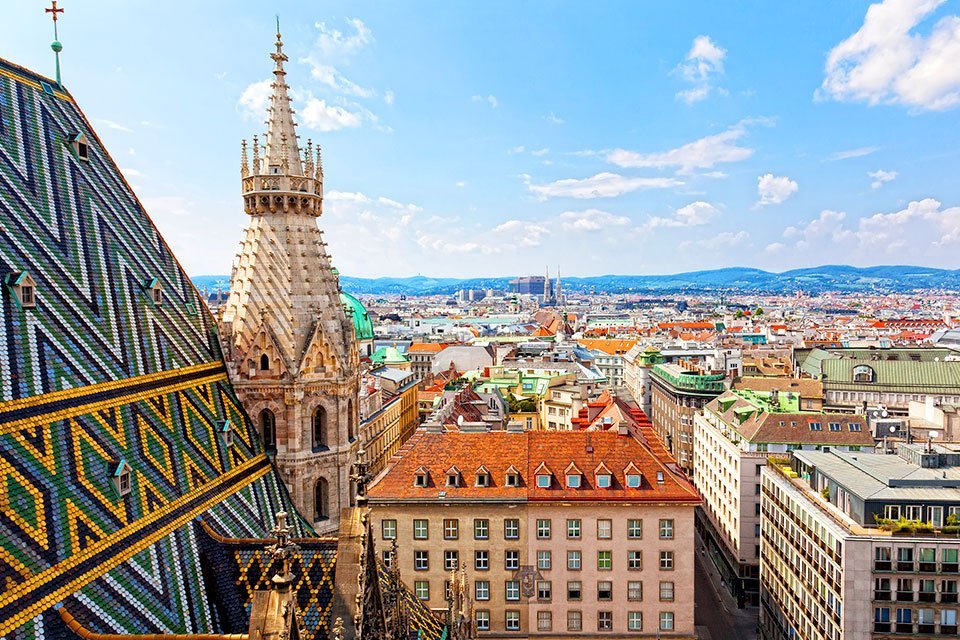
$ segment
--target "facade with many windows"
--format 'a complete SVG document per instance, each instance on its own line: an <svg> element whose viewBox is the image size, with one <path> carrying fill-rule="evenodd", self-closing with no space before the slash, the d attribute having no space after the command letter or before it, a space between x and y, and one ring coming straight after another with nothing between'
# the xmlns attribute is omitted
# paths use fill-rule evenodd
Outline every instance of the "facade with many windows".
<svg viewBox="0 0 960 640"><path fill-rule="evenodd" d="M398 539L398 559L403 579L428 606L444 610L450 571L463 566L470 581L477 631L484 637L623 637L694 638L693 599L681 596L693 592L694 566L693 513L699 500L691 484L671 466L659 443L651 447L637 437L610 432L540 432L436 433L420 430L412 437L397 463L377 480L369 493L379 548L384 549L394 537Z"/></svg>

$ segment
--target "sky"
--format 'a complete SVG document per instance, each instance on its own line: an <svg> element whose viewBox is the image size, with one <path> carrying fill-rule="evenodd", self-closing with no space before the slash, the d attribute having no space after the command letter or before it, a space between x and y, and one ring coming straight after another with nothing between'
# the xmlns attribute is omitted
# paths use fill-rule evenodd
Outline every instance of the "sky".
<svg viewBox="0 0 960 640"><path fill-rule="evenodd" d="M775 271L824 264L906 264L960 268L960 0L807 0L803 2L627 1L380 2L59 0L62 77L185 268L193 275L228 274L247 221L240 197L240 140L263 132L278 14L302 144L309 138L324 149L325 209L319 221L335 265L349 276L506 276L561 271L564 275L656 274L735 266L757 267ZM0 56L52 76L51 23L40 0L15 0L0 23Z"/></svg>

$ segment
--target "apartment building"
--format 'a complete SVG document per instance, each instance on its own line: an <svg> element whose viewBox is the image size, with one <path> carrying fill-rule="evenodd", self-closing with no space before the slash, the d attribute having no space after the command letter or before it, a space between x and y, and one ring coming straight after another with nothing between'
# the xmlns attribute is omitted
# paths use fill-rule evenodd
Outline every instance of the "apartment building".
<svg viewBox="0 0 960 640"><path fill-rule="evenodd" d="M798 397L772 391L767 393L745 390L727 391L706 405L702 415L696 415L694 433L694 483L703 497L704 505L697 518L697 525L705 541L711 548L733 594L742 605L756 606L759 602L760 526L760 476L769 456L800 450L834 449L854 451L872 448L873 440L862 416L800 411Z"/></svg>
<svg viewBox="0 0 960 640"><path fill-rule="evenodd" d="M760 637L764 640L866 640L958 637L958 585L960 581L960 540L955 522L960 510L960 447L901 443L897 454L829 451L795 451L792 456L762 469L761 526L762 531Z"/></svg>
<svg viewBox="0 0 960 640"><path fill-rule="evenodd" d="M663 451L622 430L582 432L436 432L420 429L395 459L396 463L376 480L368 494L381 550L397 538L400 575L422 601L437 611L446 608L445 591L452 569L465 566L470 583L476 627L482 638L599 638L694 638L694 543L693 532L694 511L700 497Z"/></svg>

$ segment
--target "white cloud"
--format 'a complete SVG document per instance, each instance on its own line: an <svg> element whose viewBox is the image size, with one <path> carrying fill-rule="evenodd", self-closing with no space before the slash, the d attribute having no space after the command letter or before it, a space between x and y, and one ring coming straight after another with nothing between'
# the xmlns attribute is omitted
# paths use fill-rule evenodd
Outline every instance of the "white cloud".
<svg viewBox="0 0 960 640"><path fill-rule="evenodd" d="M486 102L494 109L498 107L498 99L493 95L473 95L470 99L474 102Z"/></svg>
<svg viewBox="0 0 960 640"><path fill-rule="evenodd" d="M867 173L868 177L873 178L871 184L871 188L878 189L884 184L893 180L898 176L898 172L892 171L877 170L877 171Z"/></svg>
<svg viewBox="0 0 960 640"><path fill-rule="evenodd" d="M521 145L518 145L513 147L508 150L508 154L517 154L524 153L526 149L525 150L525 146Z"/></svg>
<svg viewBox="0 0 960 640"><path fill-rule="evenodd" d="M758 177L758 187L757 187L759 199L756 206L763 206L771 204L779 204L783 202L798 191L798 183L785 176L776 176L769 173Z"/></svg>
<svg viewBox="0 0 960 640"><path fill-rule="evenodd" d="M892 213L878 213L860 220L856 236L861 247L874 247L889 250L909 247L922 253L933 247L944 247L960 242L960 207L941 209L941 203L934 199L928 198L923 200L910 202L905 209Z"/></svg>
<svg viewBox="0 0 960 640"><path fill-rule="evenodd" d="M239 106L245 117L249 119L262 119L265 117L272 93L272 79L268 79L257 82L255 82L247 86L241 95L239 101Z"/></svg>
<svg viewBox="0 0 960 640"><path fill-rule="evenodd" d="M345 21L353 28L353 33L345 35L338 29L328 27L325 22L318 22L314 25L320 32L315 44L315 49L327 59L344 59L354 55L366 46L374 41L373 35L369 28L358 18L349 18Z"/></svg>
<svg viewBox="0 0 960 640"><path fill-rule="evenodd" d="M384 94L384 102L388 105L393 105L395 100L395 93L391 90L387 90Z"/></svg>
<svg viewBox="0 0 960 640"><path fill-rule="evenodd" d="M870 146L868 147L862 147L846 150L839 151L831 155L829 159L833 161L842 160L861 157L869 155L875 152L880 148L876 147Z"/></svg>
<svg viewBox="0 0 960 640"><path fill-rule="evenodd" d="M885 0L869 6L862 26L858 31L832 49L828 56L823 83L816 96L823 98L830 97L842 101L865 102L869 104L901 104L919 110L944 110L960 105L960 17L950 14L939 19L926 36L914 30L942 4L945 0Z"/></svg>
<svg viewBox="0 0 960 640"><path fill-rule="evenodd" d="M695 38L685 60L677 69L685 80L695 85L690 89L681 91L676 94L677 98L690 105L706 98L714 88L713 83L714 78L723 73L723 62L726 56L726 50L716 45L709 36L702 35Z"/></svg>
<svg viewBox="0 0 960 640"><path fill-rule="evenodd" d="M738 162L748 159L755 151L751 148L741 146L737 143L747 132L746 126L753 123L770 124L770 119L762 118L741 121L724 132L704 137L676 148L661 152L645 154L618 148L605 154L607 160L621 167L630 168L676 168L683 172L689 172L695 169L709 169L720 163Z"/></svg>
<svg viewBox="0 0 960 640"><path fill-rule="evenodd" d="M564 124L565 120L561 118L556 115L552 111L544 116L544 119L551 124L560 125Z"/></svg>
<svg viewBox="0 0 960 640"><path fill-rule="evenodd" d="M791 226L786 228L783 233L784 239L796 239L796 247L803 250L829 242L834 243L843 241L852 237L851 233L844 225L847 213L830 210L823 210L817 217L804 226Z"/></svg>
<svg viewBox="0 0 960 640"><path fill-rule="evenodd" d="M119 131L126 133L133 133L132 129L119 123L118 122L106 119L97 119L97 122L109 129Z"/></svg>
<svg viewBox="0 0 960 640"><path fill-rule="evenodd" d="M348 79L335 67L330 65L313 62L312 65L311 76L316 80L336 91L342 94L365 98L369 98L377 94L373 89L363 87Z"/></svg>
<svg viewBox="0 0 960 640"><path fill-rule="evenodd" d="M529 176L523 176L529 190L543 200L552 197L570 197L580 199L586 199L616 197L636 190L666 188L682 185L684 183L674 178L626 177L612 172L602 172L591 177L582 179L563 179L545 184L535 184L531 182Z"/></svg>
<svg viewBox="0 0 960 640"><path fill-rule="evenodd" d="M140 171L134 168L126 167L119 168L126 178L143 177L144 174Z"/></svg>
<svg viewBox="0 0 960 640"><path fill-rule="evenodd" d="M767 245L764 249L764 253L772 255L775 254L780 254L788 248L784 243L778 242L774 242Z"/></svg>
<svg viewBox="0 0 960 640"><path fill-rule="evenodd" d="M144 208L151 217L156 219L160 219L171 216L181 218L195 215L195 207L194 203L184 197L178 196L158 196L140 198Z"/></svg>
<svg viewBox="0 0 960 640"><path fill-rule="evenodd" d="M644 228L653 229L660 227L688 227L706 225L720 212L715 206L707 202L701 201L695 201L676 210L672 217L652 217L645 223Z"/></svg>
<svg viewBox="0 0 960 640"><path fill-rule="evenodd" d="M738 232L721 232L709 238L695 241L685 241L680 244L680 248L686 250L693 248L697 248L712 252L731 248L742 244L749 239L749 233L743 230Z"/></svg>
<svg viewBox="0 0 960 640"><path fill-rule="evenodd" d="M364 194L359 192L346 192L334 190L326 193L324 196L325 200L330 201L336 201L362 203L368 203L372 200Z"/></svg>
<svg viewBox="0 0 960 640"><path fill-rule="evenodd" d="M354 111L347 107L329 104L325 99L311 97L307 101L305 106L300 111L301 123L308 128L323 132L335 131L346 128L357 128L366 120L375 120L372 114L364 109L354 106Z"/></svg>
<svg viewBox="0 0 960 640"><path fill-rule="evenodd" d="M531 155L536 156L538 157L543 156L549 153L549 149L547 148L541 148L543 149L531 150L530 153Z"/></svg>
<svg viewBox="0 0 960 640"><path fill-rule="evenodd" d="M517 246L524 247L532 247L541 245L541 238L545 235L549 235L550 231L543 223L515 220L509 220L500 224L493 228L493 233L504 235Z"/></svg>
<svg viewBox="0 0 960 640"><path fill-rule="evenodd" d="M466 187L467 183L466 181L457 181L455 184L456 187L462 188Z"/></svg>
<svg viewBox="0 0 960 640"><path fill-rule="evenodd" d="M414 213L423 211L422 207L412 204L405 204L382 196L377 199L377 202L390 208L408 211Z"/></svg>
<svg viewBox="0 0 960 640"><path fill-rule="evenodd" d="M629 225L631 221L629 217L616 215L602 210L592 208L581 211L566 211L559 215L563 229L574 231L597 231L613 227L621 227Z"/></svg>

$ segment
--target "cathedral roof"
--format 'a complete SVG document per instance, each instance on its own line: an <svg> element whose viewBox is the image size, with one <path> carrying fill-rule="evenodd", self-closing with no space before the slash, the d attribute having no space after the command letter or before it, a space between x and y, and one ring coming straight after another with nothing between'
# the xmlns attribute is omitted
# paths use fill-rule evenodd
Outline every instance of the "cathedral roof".
<svg viewBox="0 0 960 640"><path fill-rule="evenodd" d="M348 293L340 291L340 300L344 307L350 311L353 322L356 339L359 341L374 340L374 330L372 321L368 312L360 300Z"/></svg>

